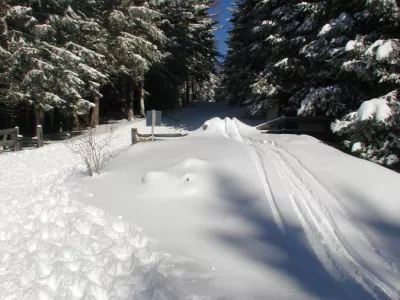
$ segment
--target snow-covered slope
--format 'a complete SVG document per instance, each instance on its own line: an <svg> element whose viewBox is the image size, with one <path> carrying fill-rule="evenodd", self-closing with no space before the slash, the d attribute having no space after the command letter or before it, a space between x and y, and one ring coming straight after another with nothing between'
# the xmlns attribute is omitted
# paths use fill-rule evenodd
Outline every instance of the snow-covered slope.
<svg viewBox="0 0 400 300"><path fill-rule="evenodd" d="M112 145L119 153L102 175L92 178L83 176L81 163L61 144L51 145L41 149L0 155L0 299L400 299L400 206L397 189L400 183L400 175L382 167L344 154L308 136L263 135L253 128L226 116L238 116L237 111L226 110L212 103L212 109L219 118L212 118L205 107L185 109L185 115L178 113L173 117L182 122L184 129L197 129L184 139L129 145L130 126L135 126L144 131L143 121L120 126L117 130L119 137ZM174 127L157 129L170 132Z"/></svg>
<svg viewBox="0 0 400 300"><path fill-rule="evenodd" d="M85 187L77 197L89 204L96 205L141 225L146 233L158 240L157 249L178 255L182 261L178 264L174 255L164 261L164 274L180 283L185 292L227 299L397 299L400 295L399 270L400 224L398 217L400 209L395 190L400 183L398 174L342 153L308 136L259 135L257 131L233 119L213 118L183 140L141 144L126 150L111 164L109 173L94 180L85 180ZM95 197L84 197L93 192Z"/></svg>

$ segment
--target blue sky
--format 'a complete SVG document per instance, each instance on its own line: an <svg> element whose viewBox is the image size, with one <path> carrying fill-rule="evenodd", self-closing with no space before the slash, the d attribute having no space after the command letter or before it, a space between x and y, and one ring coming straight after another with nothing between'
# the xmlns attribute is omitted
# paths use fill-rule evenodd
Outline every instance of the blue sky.
<svg viewBox="0 0 400 300"><path fill-rule="evenodd" d="M231 5L231 0L221 0L219 6L216 10L216 11L220 12L219 16L219 20L220 24L218 25L224 25L224 27L216 32L216 34L218 49L223 55L226 53L226 43L225 45L227 26L227 21L226 21L229 17L229 12L226 8Z"/></svg>

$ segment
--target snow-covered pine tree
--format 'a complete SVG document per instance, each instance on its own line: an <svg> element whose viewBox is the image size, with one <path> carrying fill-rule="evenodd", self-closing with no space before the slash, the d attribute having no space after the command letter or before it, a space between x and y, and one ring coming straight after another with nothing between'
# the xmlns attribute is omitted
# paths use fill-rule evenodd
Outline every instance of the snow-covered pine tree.
<svg viewBox="0 0 400 300"><path fill-rule="evenodd" d="M242 103L248 105L252 115L264 114L267 108L277 102L282 107L287 106L288 99L305 85L306 79L306 62L299 57L299 51L310 39L318 24L320 15L325 8L321 2L316 3L309 1L298 3L298 1L278 1L268 0L266 1L239 1L233 11L231 35L228 42L229 50L225 61L223 86L231 103Z"/></svg>
<svg viewBox="0 0 400 300"><path fill-rule="evenodd" d="M229 103L235 105L241 104L245 102L250 91L250 86L254 77L254 71L248 68L254 56L249 55L250 46L253 41L253 36L252 32L254 19L252 14L255 7L259 1L235 0L231 9L230 28L228 32L227 51L222 68L221 89L219 89L218 99L224 99Z"/></svg>
<svg viewBox="0 0 400 300"><path fill-rule="evenodd" d="M8 34L8 29L7 24L5 18L7 14L9 8L5 0L0 0L0 112L2 116L8 115L8 118L12 119L12 108L14 105L14 103L10 102L7 96L10 85L10 81L9 79L8 72L10 65L10 61L9 59L11 55L9 51Z"/></svg>
<svg viewBox="0 0 400 300"><path fill-rule="evenodd" d="M252 84L252 93L247 102L250 107L251 114L264 114L266 109L277 103L282 108L287 102L289 97L303 86L305 81L305 69L302 62L298 56L298 52L302 45L307 41L307 37L313 29L316 21L314 16L318 11L322 9L319 3L315 3L290 1L260 1L253 11L255 18L252 32L254 39L251 48L252 56L256 58L252 63L251 67L257 75Z"/></svg>
<svg viewBox="0 0 400 300"><path fill-rule="evenodd" d="M344 146L350 151L376 163L400 170L400 103L399 99L400 89L381 97L363 102L358 110L349 114L332 124L332 131L345 139Z"/></svg>
<svg viewBox="0 0 400 300"><path fill-rule="evenodd" d="M107 75L95 68L104 63L102 55L79 44L79 42L94 40L90 38L100 30L98 24L84 15L78 15L71 6L75 2L62 0L56 1L44 1L34 2L29 6L23 6L25 1L13 1L5 18L8 28L8 39L11 54L9 75L12 80L9 90L8 96L16 101L25 103L35 110L36 123L40 125L43 121L44 112L57 108L65 115L72 117L75 121L73 125L77 126L77 115L86 114L92 105L93 95L100 96L99 88L107 79Z"/></svg>
<svg viewBox="0 0 400 300"><path fill-rule="evenodd" d="M327 12L324 19L325 23L319 28L317 37L303 48L300 53L304 58L310 60L312 68L307 69L307 74L311 74L310 85L292 97L291 102L297 108L301 107L298 112L302 115L316 115L340 117L349 112L358 108L362 101L381 96L399 87L399 72L398 61L396 57L399 45L399 12L395 1L356 1L326 1Z"/></svg>
<svg viewBox="0 0 400 300"><path fill-rule="evenodd" d="M184 106L196 97L196 91L200 92L199 88L208 81L214 69L217 53L213 33L215 23L207 11L214 2L207 0L196 1L192 0L171 0L163 3L162 10L166 18L161 25L168 38L167 49L170 54L164 61L162 68L158 68L159 74L153 77L157 78L161 75L164 83L168 82L173 86L179 86L179 90L181 100L180 105Z"/></svg>
<svg viewBox="0 0 400 300"><path fill-rule="evenodd" d="M204 88L211 88L210 81L213 74L215 74L216 57L218 54L216 50L216 46L214 34L214 26L218 23L214 22L208 12L214 1L206 0L197 1L193 8L193 13L194 19L191 25L191 30L189 33L189 37L192 43L189 53L190 60L189 61L190 68L189 66L191 85L191 100L198 100L202 97L200 95L205 93Z"/></svg>
<svg viewBox="0 0 400 300"><path fill-rule="evenodd" d="M345 116L341 121L337 121L333 128L334 132L346 137L346 146L366 159L393 167L399 165L400 155L400 112L400 92L400 9L395 0L380 1L370 0L353 16L358 28L356 36L347 42L344 48L346 53L346 59L341 66L342 76L352 79L351 83L358 94L360 99L365 100L358 111Z"/></svg>
<svg viewBox="0 0 400 300"><path fill-rule="evenodd" d="M145 75L153 64L161 61L164 55L160 48L165 42L166 38L164 32L157 26L156 22L162 15L152 7L148 1L120 0L113 8L108 17L108 28L112 38L110 50L116 65L117 74L125 80L127 108L128 112L127 117L130 121L134 115L134 103L135 97L134 93L136 89L140 108L140 113L143 117L145 113L144 100L144 83Z"/></svg>

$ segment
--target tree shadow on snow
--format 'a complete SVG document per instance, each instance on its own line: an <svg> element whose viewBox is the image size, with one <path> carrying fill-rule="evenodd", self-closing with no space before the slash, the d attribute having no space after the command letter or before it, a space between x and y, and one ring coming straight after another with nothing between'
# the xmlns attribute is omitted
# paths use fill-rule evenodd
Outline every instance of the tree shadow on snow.
<svg viewBox="0 0 400 300"><path fill-rule="evenodd" d="M397 225L392 223L381 216L377 207L383 204L377 203L376 207L372 206L373 200L371 199L366 202L368 195L361 195L348 187L341 189L345 199L351 199L351 201L356 202L360 209L372 213L369 215L363 214L363 216L355 216L357 222L362 223L363 227L373 231L380 239L378 247L391 257L389 258L395 261L399 269L400 267L400 221ZM398 201L394 195L393 197L394 207L398 205Z"/></svg>
<svg viewBox="0 0 400 300"><path fill-rule="evenodd" d="M273 269L298 283L306 293L313 297L321 299L374 299L361 286L344 278L339 280L332 277L318 259L308 242L304 230L300 227L285 224L286 236L282 234L272 216L267 199L260 200L248 192L249 188L247 184L220 172L217 176L217 185L221 193L220 198L226 202L221 205L216 204L216 209L221 215L233 216L243 221L247 229L227 232L213 231L212 236L247 260L266 269ZM280 199L276 196L275 201L279 203Z"/></svg>

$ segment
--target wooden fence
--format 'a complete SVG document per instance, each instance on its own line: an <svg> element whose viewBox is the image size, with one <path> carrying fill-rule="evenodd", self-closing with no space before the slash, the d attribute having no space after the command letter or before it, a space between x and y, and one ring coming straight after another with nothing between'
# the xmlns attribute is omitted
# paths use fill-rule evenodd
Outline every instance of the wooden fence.
<svg viewBox="0 0 400 300"><path fill-rule="evenodd" d="M22 150L23 146L31 146L33 145L37 147L44 147L43 131L40 125L37 128L37 136L32 138L19 135L19 128L17 127L9 129L0 129L0 145L3 149L10 148L14 151Z"/></svg>
<svg viewBox="0 0 400 300"><path fill-rule="evenodd" d="M308 135L313 136L321 140L330 141L335 141L337 138L332 132L330 128L331 123L336 120L332 118L316 117L283 117L285 116L278 118L262 124L256 127L259 130L263 131L263 133L278 134L304 134Z"/></svg>
<svg viewBox="0 0 400 300"><path fill-rule="evenodd" d="M21 150L22 148L22 139L19 135L19 129L17 126L16 128L8 129L4 129L0 130L0 136L2 136L1 140L0 141L0 146L4 148L3 149L7 148L11 148L14 151Z"/></svg>
<svg viewBox="0 0 400 300"><path fill-rule="evenodd" d="M147 140L151 138L151 134L141 134L139 133L137 128L131 128L131 143L132 145L137 143L141 141ZM154 139L158 140L165 139L181 138L186 136L189 134L187 133L165 133L163 134L154 134Z"/></svg>

